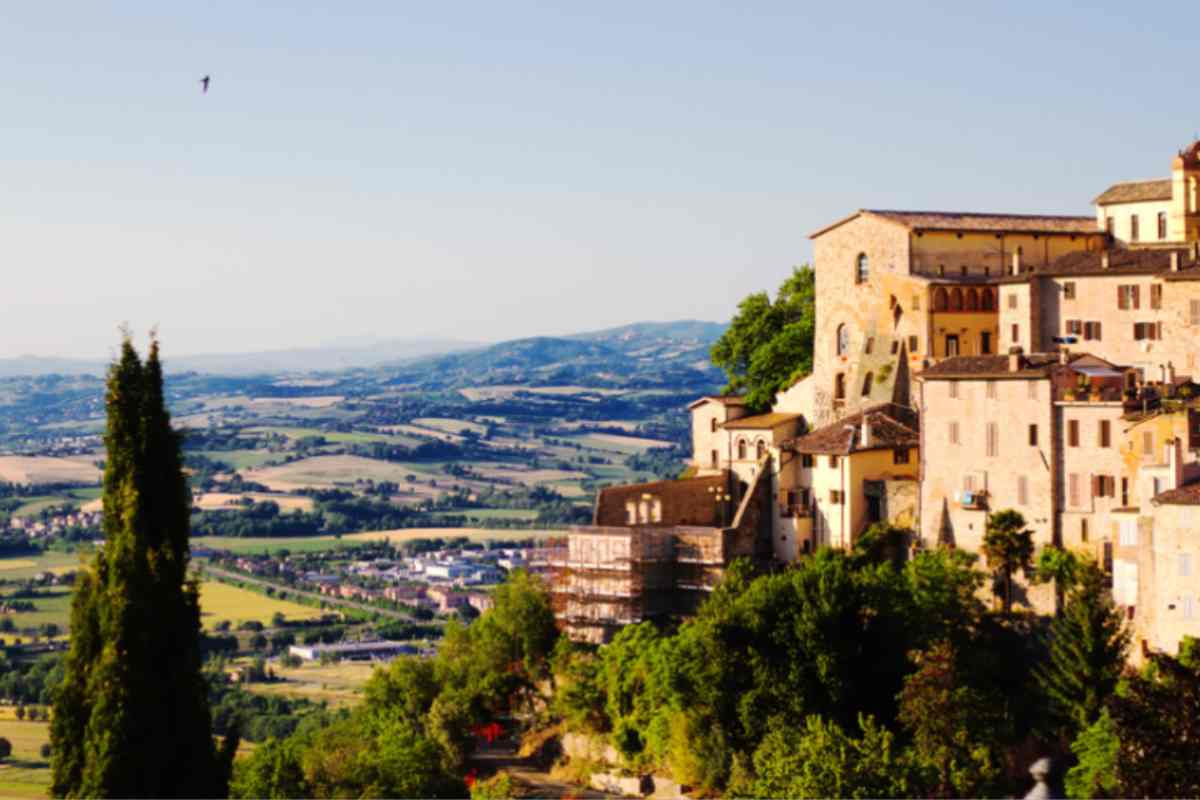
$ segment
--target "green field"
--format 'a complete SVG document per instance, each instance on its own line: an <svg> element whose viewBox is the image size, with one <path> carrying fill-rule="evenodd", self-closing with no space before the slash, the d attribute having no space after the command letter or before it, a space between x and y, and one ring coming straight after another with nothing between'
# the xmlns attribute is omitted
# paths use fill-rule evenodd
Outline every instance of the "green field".
<svg viewBox="0 0 1200 800"><path fill-rule="evenodd" d="M345 534L340 537L328 536L293 537L226 537L216 536L196 537L192 539L193 546L224 550L239 554L272 554L283 548L295 553L312 552L334 549L341 543L349 545L386 538L395 541L405 541L422 538L438 538L447 539L465 537L477 541L527 539L541 538L561 531L509 529L451 528L415 528L394 531Z"/></svg>
<svg viewBox="0 0 1200 800"><path fill-rule="evenodd" d="M20 721L6 717L0 720L0 735L10 741L13 749L11 756L0 765L0 796L18 798L39 798L48 796L50 777L49 763L40 756L40 747L49 741L49 723L44 721Z"/></svg>
<svg viewBox="0 0 1200 800"><path fill-rule="evenodd" d="M456 510L432 512L432 516L439 517L464 516L470 519L486 520L491 519L518 520L533 521L537 516L537 511L530 509L461 509Z"/></svg>
<svg viewBox="0 0 1200 800"><path fill-rule="evenodd" d="M283 458L280 453L272 453L266 450L250 450L211 451L196 451L201 455L230 465L237 470L257 467L274 458Z"/></svg>
<svg viewBox="0 0 1200 800"><path fill-rule="evenodd" d="M40 554L10 558L0 558L0 580L17 581L26 580L46 571L58 573L78 569L81 563L81 554L48 551ZM82 555L85 560L91 560L90 552Z"/></svg>
<svg viewBox="0 0 1200 800"><path fill-rule="evenodd" d="M334 708L350 706L359 703L362 698L362 687L375 671L375 665L367 662L346 662L324 665L314 662L307 662L296 668L290 668L277 665L273 667L282 681L275 683L247 683L244 688L252 692L265 695L278 695L306 699L319 703L324 701Z"/></svg>
<svg viewBox="0 0 1200 800"><path fill-rule="evenodd" d="M413 438L404 436L365 432L330 432L315 428L291 427L271 427L246 428L246 433L274 433L283 435L292 440L313 436L323 437L328 443L351 444L361 444L378 442L390 444L410 445L418 442Z"/></svg>

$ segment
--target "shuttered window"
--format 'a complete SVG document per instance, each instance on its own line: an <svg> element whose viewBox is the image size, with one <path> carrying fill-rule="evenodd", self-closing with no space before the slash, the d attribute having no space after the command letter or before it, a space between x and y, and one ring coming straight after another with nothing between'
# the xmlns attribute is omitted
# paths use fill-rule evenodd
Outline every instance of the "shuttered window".
<svg viewBox="0 0 1200 800"><path fill-rule="evenodd" d="M998 457L998 425L992 421L987 424L987 457Z"/></svg>
<svg viewBox="0 0 1200 800"><path fill-rule="evenodd" d="M1067 424L1067 432L1068 446L1073 447L1079 447L1079 420L1070 420Z"/></svg>
<svg viewBox="0 0 1200 800"><path fill-rule="evenodd" d="M1200 300L1194 299L1190 301L1189 308L1190 325L1200 325Z"/></svg>
<svg viewBox="0 0 1200 800"><path fill-rule="evenodd" d="M1027 478L1024 474L1017 477L1017 504L1023 506L1028 504L1028 485Z"/></svg>
<svg viewBox="0 0 1200 800"><path fill-rule="evenodd" d="M1078 506L1080 503L1080 496L1079 475L1075 473L1068 474L1068 501L1071 506Z"/></svg>
<svg viewBox="0 0 1200 800"><path fill-rule="evenodd" d="M1162 305L1162 284L1152 284L1150 287L1150 309L1161 309Z"/></svg>
<svg viewBox="0 0 1200 800"><path fill-rule="evenodd" d="M1099 427L1098 443L1100 447L1107 448L1111 446L1111 422L1108 420L1100 420Z"/></svg>

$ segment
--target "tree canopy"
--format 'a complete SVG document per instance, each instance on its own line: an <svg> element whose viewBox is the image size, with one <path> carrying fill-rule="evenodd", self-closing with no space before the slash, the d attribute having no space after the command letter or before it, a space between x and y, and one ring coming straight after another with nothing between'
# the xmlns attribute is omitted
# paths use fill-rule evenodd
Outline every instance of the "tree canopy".
<svg viewBox="0 0 1200 800"><path fill-rule="evenodd" d="M796 268L780 287L773 302L766 292L756 292L742 300L729 327L711 349L712 362L725 371L728 381L724 391L728 393L744 393L748 404L756 410L768 409L776 393L812 370L815 326L815 277L811 266Z"/></svg>
<svg viewBox="0 0 1200 800"><path fill-rule="evenodd" d="M200 614L197 583L188 577L190 496L182 469L179 439L166 412L158 344L154 341L144 364L126 335L119 358L109 369L106 398L107 418L103 501L105 545L77 578L71 613L71 644L65 662L63 681L55 697L51 734L54 756L51 792L57 796L112 797L213 797L226 795L229 768L237 742L234 734L219 753L213 741L206 681L201 673Z"/></svg>

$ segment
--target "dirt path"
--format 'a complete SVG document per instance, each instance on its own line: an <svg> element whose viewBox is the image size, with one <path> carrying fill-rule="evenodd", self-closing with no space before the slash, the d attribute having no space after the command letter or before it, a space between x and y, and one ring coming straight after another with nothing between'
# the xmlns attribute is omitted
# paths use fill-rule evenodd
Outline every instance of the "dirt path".
<svg viewBox="0 0 1200 800"><path fill-rule="evenodd" d="M477 751L470 757L470 764L476 768L482 777L489 776L501 770L506 771L521 788L523 798L578 798L585 800L621 797L559 781L528 759L517 757L514 745L497 744L494 748Z"/></svg>

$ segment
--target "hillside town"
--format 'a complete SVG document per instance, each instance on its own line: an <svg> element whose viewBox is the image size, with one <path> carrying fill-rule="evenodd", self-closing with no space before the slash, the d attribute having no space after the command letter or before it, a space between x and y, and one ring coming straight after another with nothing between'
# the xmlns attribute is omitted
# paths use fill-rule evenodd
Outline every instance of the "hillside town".
<svg viewBox="0 0 1200 800"><path fill-rule="evenodd" d="M911 531L909 547L980 550L989 513L1012 508L1023 517L1038 551L1056 547L1093 556L1111 576L1112 595L1134 630L1134 661L1152 652L1174 653L1185 636L1200 636L1197 578L1200 544L1194 530L1200 484L1200 140L1169 158L1170 177L1113 184L1094 197L1092 217L860 209L812 233L817 306L814 369L776 396L770 409L751 409L741 396L705 396L691 404L693 452L687 478L602 490L592 525L573 528L565 552L552 563L556 615L574 638L602 643L630 622L688 616L736 557L749 557L763 565L794 562L823 547L847 549L873 524L885 523ZM1053 586L1017 579L1014 605L1049 615L1062 599Z"/></svg>

